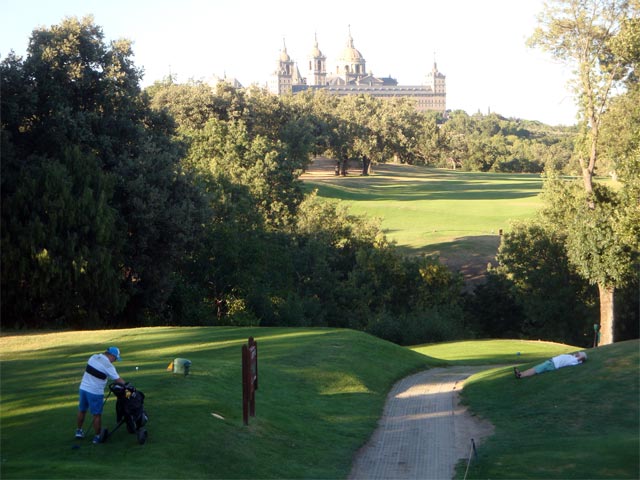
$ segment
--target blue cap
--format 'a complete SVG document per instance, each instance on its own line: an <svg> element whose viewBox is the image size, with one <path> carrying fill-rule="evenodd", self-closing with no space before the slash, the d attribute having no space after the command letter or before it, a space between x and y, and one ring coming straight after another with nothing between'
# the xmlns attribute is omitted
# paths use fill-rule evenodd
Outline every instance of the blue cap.
<svg viewBox="0 0 640 480"><path fill-rule="evenodd" d="M107 352L117 358L115 359L118 361L121 359L120 354L120 350L116 347L112 346L107 349Z"/></svg>

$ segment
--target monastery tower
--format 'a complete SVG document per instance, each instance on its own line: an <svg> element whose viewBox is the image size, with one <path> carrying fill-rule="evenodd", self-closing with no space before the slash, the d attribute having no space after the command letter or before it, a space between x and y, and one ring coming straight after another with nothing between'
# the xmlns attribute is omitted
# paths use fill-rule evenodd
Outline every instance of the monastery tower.
<svg viewBox="0 0 640 480"><path fill-rule="evenodd" d="M313 47L308 57L307 70L307 78L302 77L296 64L288 54L284 43L276 68L269 81L269 90L277 95L295 94L309 89L316 90L321 89L333 95L355 95L364 94L379 98L409 98L414 102L416 110L446 112L446 77L438 69L434 57L433 68L427 73L424 85L399 85L396 79L390 77L378 78L367 72L365 57L355 48L353 38L349 27L347 43L335 64L335 71L327 72L327 57L320 51L316 34Z"/></svg>
<svg viewBox="0 0 640 480"><path fill-rule="evenodd" d="M309 79L308 84L316 86L322 86L327 84L326 57L323 55L318 46L317 36L316 34L314 46L309 56L308 71L309 71L308 78Z"/></svg>

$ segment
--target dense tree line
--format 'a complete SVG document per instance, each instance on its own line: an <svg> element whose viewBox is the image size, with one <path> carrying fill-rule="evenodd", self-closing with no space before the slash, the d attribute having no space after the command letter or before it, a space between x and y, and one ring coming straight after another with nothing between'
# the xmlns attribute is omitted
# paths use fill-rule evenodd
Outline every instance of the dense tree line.
<svg viewBox="0 0 640 480"><path fill-rule="evenodd" d="M434 162L435 166L459 168L469 171L487 171L507 173L539 173L551 169L568 174L575 174L575 167L572 163L572 155L576 128L559 126L551 127L538 122L516 119L508 119L494 113L484 115L480 113L469 115L463 111L456 111L448 113L448 118L440 130L441 146L438 152L440 157Z"/></svg>
<svg viewBox="0 0 640 480"><path fill-rule="evenodd" d="M179 164L183 149L170 139L171 119L151 109L139 90L140 71L132 64L130 43L122 40L105 45L102 31L89 19L66 19L60 26L33 31L25 61L11 54L1 64L2 88L2 308L4 325L112 325L118 316L130 323L142 322L145 313L160 309L172 291L168 281L177 261L181 260L200 224L199 193Z"/></svg>
<svg viewBox="0 0 640 480"><path fill-rule="evenodd" d="M321 325L364 329L387 335L381 326L389 318L404 318L417 338L449 339L458 332L462 316L458 294L460 278L432 259L401 257L385 239L376 223L302 193L298 178L314 154L328 151L343 159L366 153L375 160L402 147L402 137L384 144L383 125L360 125L358 117L346 122L332 114L334 109L354 114L353 106L314 99L280 99L258 89L237 90L223 84L215 91L199 84L178 85L168 80L142 92L139 87L140 71L132 64L130 44L126 41L104 42L102 30L89 19L66 18L60 25L33 31L25 60L10 53L2 62L2 324L19 327L63 326L86 327L160 324L195 325ZM390 108L366 98L353 98L371 108ZM402 330L393 334L398 341L409 340Z"/></svg>
<svg viewBox="0 0 640 480"><path fill-rule="evenodd" d="M408 99L381 100L365 96L337 97L318 92L278 98L259 88L237 89L223 82L214 89L197 81L179 84L169 77L142 91L129 42L121 40L105 44L102 30L89 19L66 18L60 25L33 31L25 60L10 54L0 63L2 131L2 324L15 327L68 326L83 328L164 324L195 325L333 326L361 329L400 343L438 341L472 335L539 337L580 343L597 318L592 280L580 263L590 229L575 226L576 213L581 207L581 196L558 175L579 173L579 128L551 127L535 122L457 111L446 114L418 113ZM344 173L348 162L359 161L365 176L375 163L398 161L412 164L501 172L547 172L546 190L550 206L537 221L516 227L504 239L498 256L499 266L488 273L488 281L473 294L462 295L462 278L434 259L401 256L387 240L376 221L350 214L345 208L304 193L299 178L317 154L335 158L337 173ZM638 125L636 83L630 82L629 92L612 105L602 136L605 153L601 166L625 181L620 191L598 190L609 206L594 222L611 214L618 219L613 228L598 231L616 245L617 256L600 263L602 271L613 272L611 265L637 265L638 136L630 133L622 143L614 132ZM623 303L638 284L628 267L616 273ZM625 321L618 326L623 336L638 335L633 329L633 299L621 308Z"/></svg>

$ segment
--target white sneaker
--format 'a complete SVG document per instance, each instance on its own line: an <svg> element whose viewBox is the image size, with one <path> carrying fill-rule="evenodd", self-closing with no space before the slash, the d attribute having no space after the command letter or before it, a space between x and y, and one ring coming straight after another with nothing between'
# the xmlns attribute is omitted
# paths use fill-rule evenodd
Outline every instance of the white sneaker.
<svg viewBox="0 0 640 480"><path fill-rule="evenodd" d="M83 430L81 429L77 429L75 433L75 438L78 439L83 439L85 435Z"/></svg>

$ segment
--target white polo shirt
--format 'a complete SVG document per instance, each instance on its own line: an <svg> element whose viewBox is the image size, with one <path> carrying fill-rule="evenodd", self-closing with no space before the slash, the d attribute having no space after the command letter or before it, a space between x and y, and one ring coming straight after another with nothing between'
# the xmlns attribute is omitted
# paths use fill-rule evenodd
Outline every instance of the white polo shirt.
<svg viewBox="0 0 640 480"><path fill-rule="evenodd" d="M577 365L581 363L574 355L570 354L563 354L552 358L552 362L553 362L556 369L568 366L573 366Z"/></svg>
<svg viewBox="0 0 640 480"><path fill-rule="evenodd" d="M92 355L89 359L88 365L105 374L107 378L101 379L85 371L80 384L80 389L92 394L103 395L108 378L112 380L118 379L119 375L107 356L102 353Z"/></svg>

